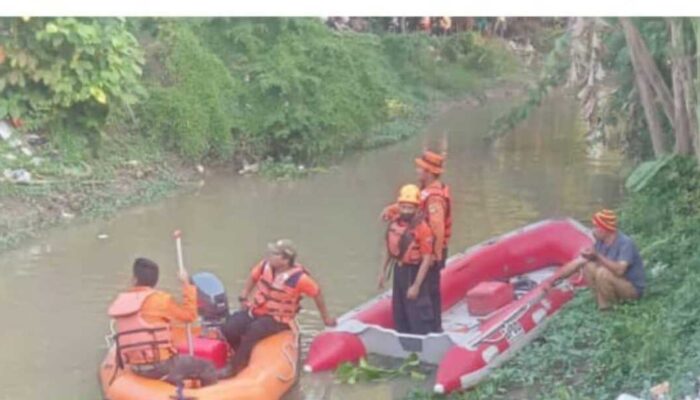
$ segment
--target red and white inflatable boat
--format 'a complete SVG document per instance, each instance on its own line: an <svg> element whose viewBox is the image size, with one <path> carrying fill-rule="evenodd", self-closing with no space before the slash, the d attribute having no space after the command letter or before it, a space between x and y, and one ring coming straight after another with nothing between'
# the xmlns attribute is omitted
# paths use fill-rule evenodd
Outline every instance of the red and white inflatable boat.
<svg viewBox="0 0 700 400"><path fill-rule="evenodd" d="M305 366L306 372L318 372L334 369L344 362L354 362L370 353L402 358L415 352L422 361L438 365L434 392L445 393L471 387L484 378L487 374L540 334L544 326L574 295L575 287L583 284L582 276L577 275L565 280L559 279L560 266L578 255L582 249L592 245L592 237L587 229L573 219L542 221L483 243L451 257L442 273L443 333L424 335L399 334L393 328L390 292L386 292L342 316L336 328L328 329L316 336L311 345ZM555 284L553 290L543 291L543 284L551 282Z"/></svg>

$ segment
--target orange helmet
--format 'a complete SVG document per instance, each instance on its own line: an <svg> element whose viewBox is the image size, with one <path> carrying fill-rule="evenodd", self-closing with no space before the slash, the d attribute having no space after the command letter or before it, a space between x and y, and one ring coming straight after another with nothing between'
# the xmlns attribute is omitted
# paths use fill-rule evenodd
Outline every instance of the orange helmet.
<svg viewBox="0 0 700 400"><path fill-rule="evenodd" d="M397 202L402 203L411 203L416 205L420 205L420 191L419 187L413 184L408 184L403 186L400 190Z"/></svg>

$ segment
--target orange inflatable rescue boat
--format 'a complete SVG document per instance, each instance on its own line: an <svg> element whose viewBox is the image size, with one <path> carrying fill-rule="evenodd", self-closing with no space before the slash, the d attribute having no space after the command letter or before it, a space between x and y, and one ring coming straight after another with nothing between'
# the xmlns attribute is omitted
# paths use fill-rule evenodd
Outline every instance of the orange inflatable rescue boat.
<svg viewBox="0 0 700 400"><path fill-rule="evenodd" d="M135 374L128 367L120 368L117 361L115 344L112 335L108 336L109 349L100 367L99 376L104 400L271 400L281 398L298 380L299 340L296 330L283 331L259 342L254 348L248 366L232 378L225 373L229 362L221 363L221 351L224 340L217 337L218 327L228 313L228 305L222 283L213 275L208 273L197 273L192 278L198 289L198 305L201 322L192 328L194 356L210 360L221 369L218 384L198 388L195 382L188 382L184 388L179 388L165 381L145 378ZM187 353L188 349L186 330L184 326L172 330L173 342L180 353Z"/></svg>

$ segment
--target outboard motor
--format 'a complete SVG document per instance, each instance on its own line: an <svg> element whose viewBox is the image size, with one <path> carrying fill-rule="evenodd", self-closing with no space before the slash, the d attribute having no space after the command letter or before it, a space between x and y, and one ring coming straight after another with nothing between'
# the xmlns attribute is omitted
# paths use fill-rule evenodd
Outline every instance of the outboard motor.
<svg viewBox="0 0 700 400"><path fill-rule="evenodd" d="M191 278L198 291L198 302L197 306L202 328L199 334L192 339L194 357L210 361L217 369L217 374L221 380L232 375L231 365L228 360L232 354L226 341L221 332L220 328L224 323L229 313L229 307L224 285L214 274L207 272L194 273ZM180 354L188 354L189 350L187 343L180 343L177 349Z"/></svg>
<svg viewBox="0 0 700 400"><path fill-rule="evenodd" d="M198 290L198 313L202 318L203 326L220 326L225 320L229 313L229 309L227 297L223 283L214 274L207 272L198 272L191 277Z"/></svg>

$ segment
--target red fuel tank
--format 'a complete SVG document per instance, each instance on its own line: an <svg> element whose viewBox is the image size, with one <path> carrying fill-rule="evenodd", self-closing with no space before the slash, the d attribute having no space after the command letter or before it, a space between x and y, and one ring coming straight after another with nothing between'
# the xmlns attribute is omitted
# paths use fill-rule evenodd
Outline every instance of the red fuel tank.
<svg viewBox="0 0 700 400"><path fill-rule="evenodd" d="M221 340L201 337L194 337L193 340L194 355L195 357L211 361L217 369L226 366L228 351L228 346L226 342ZM184 343L179 343L177 347L178 354L189 354L186 340Z"/></svg>

